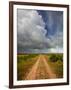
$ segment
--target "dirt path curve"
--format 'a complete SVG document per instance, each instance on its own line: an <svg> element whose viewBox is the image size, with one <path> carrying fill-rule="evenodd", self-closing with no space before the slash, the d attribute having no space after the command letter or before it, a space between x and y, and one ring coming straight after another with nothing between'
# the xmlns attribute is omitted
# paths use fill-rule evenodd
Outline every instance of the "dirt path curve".
<svg viewBox="0 0 71 90"><path fill-rule="evenodd" d="M41 78L40 79L45 79L45 75L46 76L49 78L56 78L56 74L54 74L46 60L45 56L43 55L39 55L37 60L35 64L34 64L32 68L25 79L26 80L33 80L37 79L36 77L38 76L38 79ZM47 59L48 59L48 58L47 57ZM43 76L42 75L43 73ZM41 76L42 76L42 77L41 77Z"/></svg>

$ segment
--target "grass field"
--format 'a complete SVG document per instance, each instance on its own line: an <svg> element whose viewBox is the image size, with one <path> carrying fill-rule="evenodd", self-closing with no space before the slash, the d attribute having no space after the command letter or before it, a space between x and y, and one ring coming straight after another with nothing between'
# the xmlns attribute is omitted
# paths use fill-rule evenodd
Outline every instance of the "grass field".
<svg viewBox="0 0 71 90"><path fill-rule="evenodd" d="M36 59L38 55L36 54L24 54L22 55L17 55L17 75L18 73L17 79L20 80L25 79L26 73L27 75L29 71L32 66L36 61ZM36 57L36 58L35 59L35 57Z"/></svg>
<svg viewBox="0 0 71 90"><path fill-rule="evenodd" d="M63 54L49 54L49 60L47 61L50 66L54 72L55 74L56 72L56 77L59 78L63 78ZM48 55L47 54L47 56L48 56Z"/></svg>
<svg viewBox="0 0 71 90"><path fill-rule="evenodd" d="M37 60L39 56L39 54L21 54L23 55L18 54L17 57L17 80L25 80L26 77L33 66L37 61ZM49 65L52 71L56 74L56 78L63 78L63 54L40 54L43 55L45 57L46 61ZM43 62L43 61L40 60L40 63L38 65L38 70L35 72L39 72L39 75L35 75L40 77L37 77L37 79L44 79L44 76L47 80L49 78L47 74L47 77L45 74L46 72L44 68L45 66ZM45 73L42 73L43 72Z"/></svg>

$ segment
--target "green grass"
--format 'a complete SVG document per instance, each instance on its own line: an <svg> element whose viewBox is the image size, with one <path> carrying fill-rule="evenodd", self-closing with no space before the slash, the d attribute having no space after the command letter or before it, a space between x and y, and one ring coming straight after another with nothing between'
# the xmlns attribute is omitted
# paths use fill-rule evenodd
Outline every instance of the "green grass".
<svg viewBox="0 0 71 90"><path fill-rule="evenodd" d="M35 63L39 54L24 54L22 55L17 55L17 80L24 80L25 78L28 74L32 67ZM63 78L63 54L44 54L45 58L46 58L47 62L50 66L50 67L55 74L56 74L57 78ZM46 72L44 71L43 70L44 66L43 65L41 62L42 65L40 65L38 66L41 67L43 72ZM44 76L46 77L44 78L48 78L43 74L42 76L42 71L40 77L40 78ZM38 70L39 69L41 68L38 68ZM43 54L42 53L42 55L43 55Z"/></svg>
<svg viewBox="0 0 71 90"><path fill-rule="evenodd" d="M56 74L57 78L63 78L63 54L57 54L51 55L50 53L48 62L53 72ZM51 60L50 57L52 56L56 55L55 56L57 57L53 57ZM56 60L53 59L57 58L56 59Z"/></svg>
<svg viewBox="0 0 71 90"><path fill-rule="evenodd" d="M36 62L37 54L26 54L28 55L25 54L23 55L17 55L17 76L18 74L17 79L20 80L24 80L27 74L32 67L35 62Z"/></svg>

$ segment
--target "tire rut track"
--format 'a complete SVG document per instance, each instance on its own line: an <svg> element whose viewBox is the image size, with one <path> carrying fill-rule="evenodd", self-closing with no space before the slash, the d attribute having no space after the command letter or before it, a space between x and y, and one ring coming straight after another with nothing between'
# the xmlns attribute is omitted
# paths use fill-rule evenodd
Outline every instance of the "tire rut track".
<svg viewBox="0 0 71 90"><path fill-rule="evenodd" d="M39 55L37 61L36 59L36 63L35 63L30 71L26 77L25 80L30 80L43 79L47 79L45 78L49 79L47 78L53 79L51 78L56 78L56 74L54 73L53 72L50 67L46 60L44 55ZM48 59L48 58L47 57L47 59Z"/></svg>

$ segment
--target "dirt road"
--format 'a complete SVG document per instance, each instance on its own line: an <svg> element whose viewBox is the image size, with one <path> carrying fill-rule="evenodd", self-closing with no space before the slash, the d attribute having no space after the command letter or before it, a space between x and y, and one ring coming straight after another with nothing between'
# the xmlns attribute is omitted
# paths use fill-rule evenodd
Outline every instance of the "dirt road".
<svg viewBox="0 0 71 90"><path fill-rule="evenodd" d="M30 71L26 77L25 80L31 80L42 79L46 79L51 78L49 79L54 78L56 78L56 74L52 71L49 65L46 60L45 56L43 55L39 55L37 61L36 59L36 63L35 63ZM47 59L48 59L48 58L47 57Z"/></svg>

